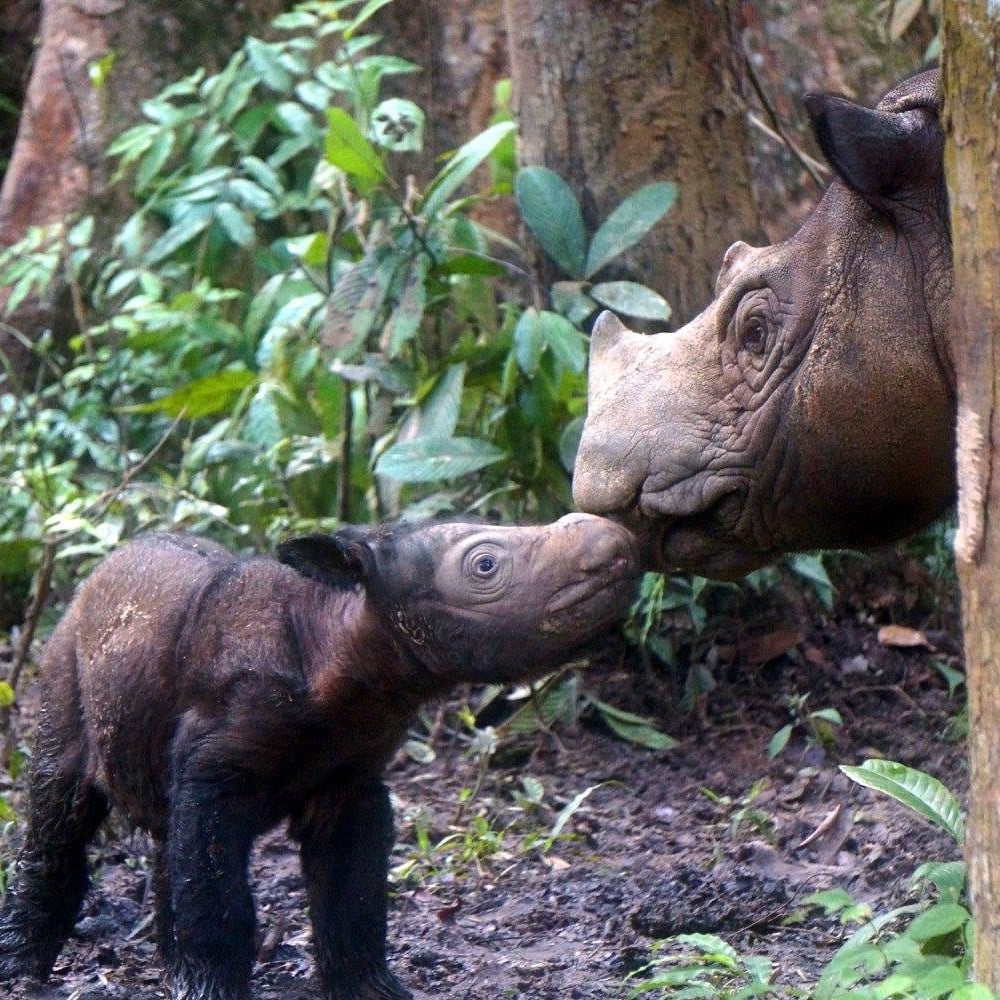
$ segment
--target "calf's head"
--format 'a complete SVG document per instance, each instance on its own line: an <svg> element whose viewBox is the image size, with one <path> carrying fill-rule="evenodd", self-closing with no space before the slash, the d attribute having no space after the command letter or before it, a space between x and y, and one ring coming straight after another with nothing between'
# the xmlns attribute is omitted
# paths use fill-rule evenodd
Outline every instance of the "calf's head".
<svg viewBox="0 0 1000 1000"><path fill-rule="evenodd" d="M330 535L310 535L284 542L278 549L278 558L313 577L355 581L364 588L368 604L382 626L440 682L479 681L501 682L539 673L560 663L573 651L624 614L634 593L638 570L638 551L631 533L613 521L585 514L571 514L548 526L504 527L458 522L371 529L349 527Z"/></svg>
<svg viewBox="0 0 1000 1000"><path fill-rule="evenodd" d="M574 497L582 510L622 517L643 539L645 562L658 569L684 568L719 577L739 575L787 551L822 547L867 546L898 538L930 521L950 502L954 489L954 388L945 339L952 281L947 199L943 179L938 73L916 76L888 94L873 111L834 95L809 95L806 104L817 140L837 176L800 230L784 242L758 249L737 241L724 255L713 303L678 332L644 336L629 331L608 312L598 320L592 335L589 410L575 469Z"/></svg>

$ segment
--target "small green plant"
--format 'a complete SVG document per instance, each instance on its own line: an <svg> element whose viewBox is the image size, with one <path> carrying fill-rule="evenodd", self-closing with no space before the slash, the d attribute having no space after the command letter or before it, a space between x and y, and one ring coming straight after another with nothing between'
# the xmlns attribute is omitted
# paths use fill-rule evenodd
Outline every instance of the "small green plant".
<svg viewBox="0 0 1000 1000"><path fill-rule="evenodd" d="M799 729L805 733L807 740L827 750L831 749L836 740L835 727L842 725L843 719L836 709L830 707L809 711L807 705L809 694L786 694L783 700L792 717L792 722L781 727L772 737L768 745L768 756L773 759L786 748L795 730Z"/></svg>
<svg viewBox="0 0 1000 1000"><path fill-rule="evenodd" d="M728 834L732 839L737 836L744 824L769 841L773 841L774 824L770 815L754 803L764 790L770 786L770 779L764 777L757 780L743 797L736 801L727 795L721 795L706 787L700 787L700 792L728 815Z"/></svg>
<svg viewBox="0 0 1000 1000"><path fill-rule="evenodd" d="M825 967L812 988L775 983L775 969L766 958L739 955L727 942L710 935L680 935L655 944L653 961L625 979L632 997L658 990L668 997L702 997L726 1000L756 996L821 1000L887 1000L895 997L915 1000L997 1000L991 990L970 981L974 925L965 903L965 865L959 861L923 863L910 879L911 888L923 898L874 916L869 907L836 888L815 893L804 900L804 909L819 908L852 931ZM843 765L841 769L851 780L888 795L951 835L958 846L962 843L964 819L958 800L940 781L925 773L891 761L870 760L858 767ZM802 908L792 919L802 921Z"/></svg>
<svg viewBox="0 0 1000 1000"><path fill-rule="evenodd" d="M723 939L711 934L681 934L656 943L653 950L654 956L650 962L625 978L626 985L632 984L627 996L629 1000L656 991L662 991L662 995L675 998L708 998L712 1000L747 1000L754 997L781 997L797 995L771 985L775 970L772 962L764 956L741 955ZM668 954L659 954L668 948L672 949Z"/></svg>

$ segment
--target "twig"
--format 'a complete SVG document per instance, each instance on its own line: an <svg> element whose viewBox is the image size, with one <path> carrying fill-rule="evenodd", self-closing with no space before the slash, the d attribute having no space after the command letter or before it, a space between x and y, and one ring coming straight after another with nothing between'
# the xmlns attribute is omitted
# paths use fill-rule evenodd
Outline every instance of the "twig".
<svg viewBox="0 0 1000 1000"><path fill-rule="evenodd" d="M16 697L17 686L35 634L42 607L51 589L51 582L57 546L54 541L47 541L44 546L41 565L35 575L32 598L26 613L18 645L8 677L8 682ZM0 722L7 732L10 715L10 707L4 709Z"/></svg>
<svg viewBox="0 0 1000 1000"><path fill-rule="evenodd" d="M751 113L747 116L751 122L787 146L792 154L809 174L819 189L824 186L824 176L828 174L827 168L822 164L802 151L792 140L785 130L780 118L766 94L765 90L748 53L744 53L744 60L749 78L755 92L771 122L771 130Z"/></svg>

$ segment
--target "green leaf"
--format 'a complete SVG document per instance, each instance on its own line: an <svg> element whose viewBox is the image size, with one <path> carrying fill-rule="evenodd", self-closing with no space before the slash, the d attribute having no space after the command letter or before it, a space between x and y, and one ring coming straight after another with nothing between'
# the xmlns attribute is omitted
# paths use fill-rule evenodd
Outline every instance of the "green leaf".
<svg viewBox="0 0 1000 1000"><path fill-rule="evenodd" d="M559 314L548 311L541 311L537 318L537 325L542 339L562 367L576 373L584 372L587 362L586 342L582 333L567 319Z"/></svg>
<svg viewBox="0 0 1000 1000"><path fill-rule="evenodd" d="M428 186L420 211L426 218L431 219L441 212L450 197L491 153L503 138L514 131L515 125L511 122L502 122L487 129L467 142L457 150Z"/></svg>
<svg viewBox="0 0 1000 1000"><path fill-rule="evenodd" d="M578 793L559 813L546 840L549 846L557 840L565 826L586 799L596 790L601 787L603 783L599 783L591 786Z"/></svg>
<svg viewBox="0 0 1000 1000"><path fill-rule="evenodd" d="M905 936L915 941L922 942L949 934L962 927L971 920L971 915L965 907L955 903L938 903L915 918L905 930Z"/></svg>
<svg viewBox="0 0 1000 1000"><path fill-rule="evenodd" d="M13 689L8 681L2 680L0 683L0 708L9 708L15 702L15 695Z"/></svg>
<svg viewBox="0 0 1000 1000"><path fill-rule="evenodd" d="M148 267L159 263L206 230L212 220L211 210L206 211L190 211L176 224L172 226L158 238L148 250L143 261Z"/></svg>
<svg viewBox="0 0 1000 1000"><path fill-rule="evenodd" d="M432 391L401 427L399 440L414 440L422 437L437 438L449 438L454 434L459 418L467 364L461 363L450 366L438 380Z"/></svg>
<svg viewBox="0 0 1000 1000"><path fill-rule="evenodd" d="M520 317L514 331L513 340L514 354L518 365L527 376L533 377L537 371L538 366L545 344L543 339L539 321L539 311L532 307L528 307Z"/></svg>
<svg viewBox="0 0 1000 1000"><path fill-rule="evenodd" d="M172 152L176 136L173 131L161 131L149 149L140 162L136 175L135 186L137 191L144 191L164 165Z"/></svg>
<svg viewBox="0 0 1000 1000"><path fill-rule="evenodd" d="M543 166L531 166L518 171L515 180L515 196L521 216L544 250L563 271L575 279L584 277L586 254L586 233L579 202L567 183L555 172Z"/></svg>
<svg viewBox="0 0 1000 1000"><path fill-rule="evenodd" d="M258 379L254 373L246 370L226 370L194 381L167 395L151 402L122 408L123 412L163 412L175 417L183 414L186 419L195 419L230 409L238 396Z"/></svg>
<svg viewBox="0 0 1000 1000"><path fill-rule="evenodd" d="M869 759L860 766L841 765L840 769L850 778L861 785L883 792L943 829L961 845L964 835L964 819L958 799L948 788L935 778L923 772L899 763L885 760Z"/></svg>
<svg viewBox="0 0 1000 1000"><path fill-rule="evenodd" d="M343 29L343 35L345 39L350 39L354 33L380 9L392 1L390 0L368 0L361 9L355 16L348 26Z"/></svg>
<svg viewBox="0 0 1000 1000"><path fill-rule="evenodd" d="M787 724L775 732L768 744L767 753L769 758L773 759L784 750L788 743L792 734L794 728L794 724Z"/></svg>
<svg viewBox="0 0 1000 1000"><path fill-rule="evenodd" d="M247 39L244 47L250 63L261 79L269 88L281 93L289 92L292 85L292 78L282 63L278 46L272 43L267 43L252 37Z"/></svg>
<svg viewBox="0 0 1000 1000"><path fill-rule="evenodd" d="M420 254L410 263L397 304L390 316L383 331L381 341L391 359L397 357L405 345L416 336L422 322L427 302L427 293L426 280L429 268L429 260L425 254Z"/></svg>
<svg viewBox="0 0 1000 1000"><path fill-rule="evenodd" d="M832 610L835 588L827 573L821 556L804 553L799 553L787 557L786 562L790 569L809 583L816 594L828 610Z"/></svg>
<svg viewBox="0 0 1000 1000"><path fill-rule="evenodd" d="M614 258L638 242L672 207L677 197L677 187L672 181L646 185L624 200L603 223L592 239L586 261L585 276L590 277Z"/></svg>
<svg viewBox="0 0 1000 1000"><path fill-rule="evenodd" d="M403 482L414 483L432 482L463 476L500 461L507 456L504 452L490 443L476 439L460 437L439 438L425 437L416 440L394 444L383 453L376 464L375 472Z"/></svg>
<svg viewBox="0 0 1000 1000"><path fill-rule="evenodd" d="M603 720L614 733L623 739L636 745L653 750L671 749L677 745L677 741L667 734L657 729L649 719L623 710L594 698L588 698L589 702L600 714Z"/></svg>
<svg viewBox="0 0 1000 1000"><path fill-rule="evenodd" d="M215 209L215 216L220 226L232 242L238 246L248 246L254 242L256 233L253 226L245 214L230 202L220 202Z"/></svg>
<svg viewBox="0 0 1000 1000"><path fill-rule="evenodd" d="M810 718L824 720L834 725L842 725L843 721L842 717L838 710L831 708L824 708L810 713Z"/></svg>
<svg viewBox="0 0 1000 1000"><path fill-rule="evenodd" d="M610 309L629 316L652 321L667 321L671 314L672 309L663 297L648 287L631 281L614 281L596 284L590 288L590 296Z"/></svg>
<svg viewBox="0 0 1000 1000"><path fill-rule="evenodd" d="M32 538L16 538L8 540L0 541L0 580L5 576L26 576L32 568L34 562L33 555L40 546L40 541Z"/></svg>
<svg viewBox="0 0 1000 1000"><path fill-rule="evenodd" d="M325 143L325 154L327 161L345 172L364 181L373 183L379 181L384 175L384 168L380 159L373 146L364 136L353 118L340 108L331 108L327 110L328 128Z"/></svg>

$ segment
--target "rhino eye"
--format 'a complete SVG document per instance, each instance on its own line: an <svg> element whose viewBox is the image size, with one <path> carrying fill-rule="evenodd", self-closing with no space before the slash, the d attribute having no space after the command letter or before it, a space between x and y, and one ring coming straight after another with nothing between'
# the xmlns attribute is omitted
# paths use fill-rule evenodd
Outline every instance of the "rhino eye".
<svg viewBox="0 0 1000 1000"><path fill-rule="evenodd" d="M766 344L767 336L767 325L765 319L760 316L751 316L746 321L743 329L742 344L745 349L758 353L762 351Z"/></svg>
<svg viewBox="0 0 1000 1000"><path fill-rule="evenodd" d="M482 578L487 578L493 575L496 571L499 565L498 561L491 553L482 553L473 557L471 561L471 569L475 576Z"/></svg>

